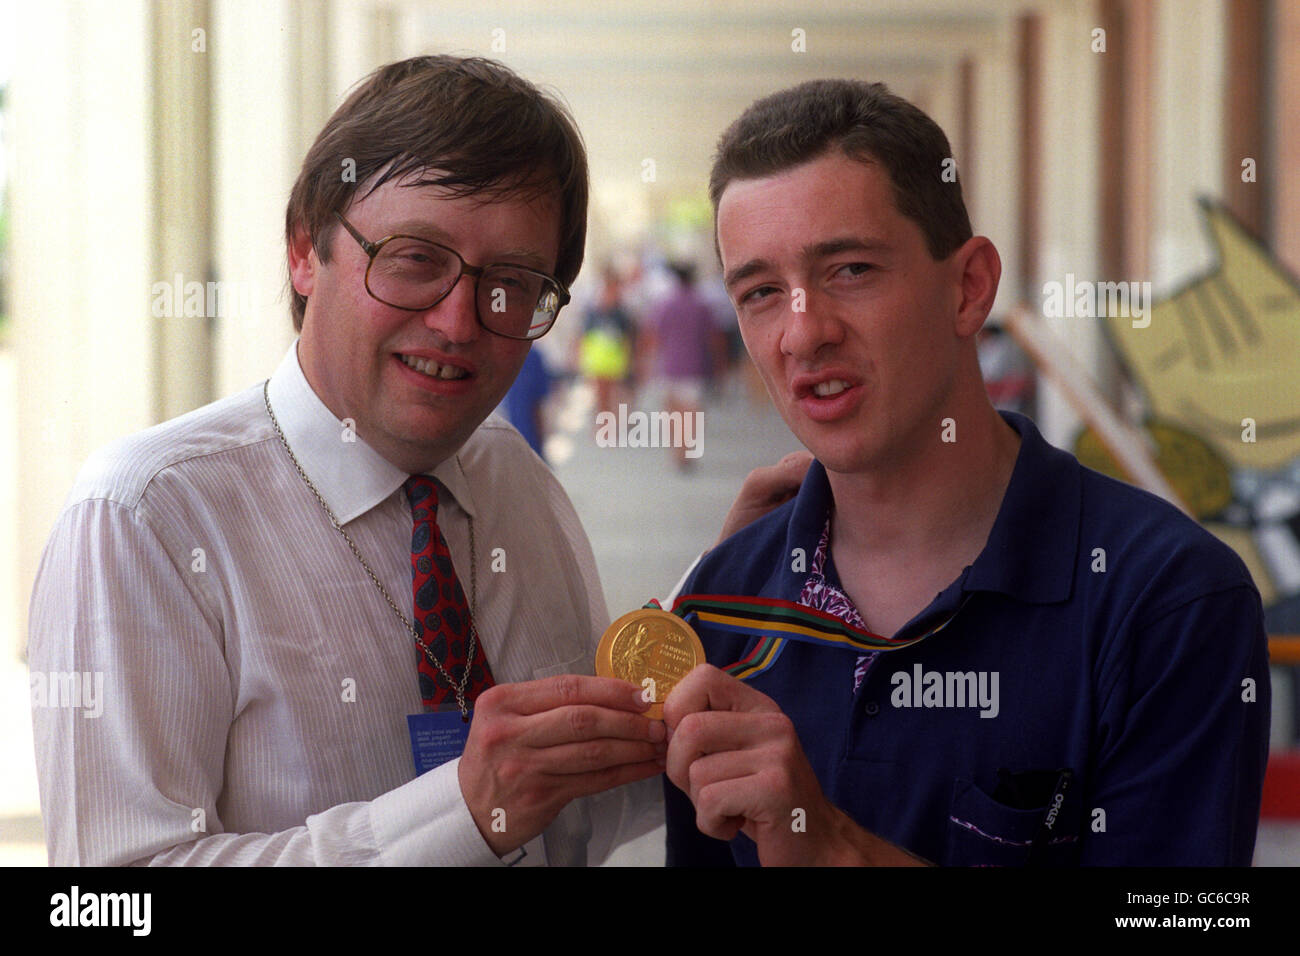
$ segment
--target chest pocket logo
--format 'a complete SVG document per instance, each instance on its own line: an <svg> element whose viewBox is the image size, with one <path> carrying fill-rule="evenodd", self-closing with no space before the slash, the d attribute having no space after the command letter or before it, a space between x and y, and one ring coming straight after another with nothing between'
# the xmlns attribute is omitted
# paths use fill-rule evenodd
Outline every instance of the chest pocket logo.
<svg viewBox="0 0 1300 956"><path fill-rule="evenodd" d="M948 820L948 841L944 865L965 866L1067 866L1076 864L1079 850L1078 824L1079 784L1070 769L1059 770L999 771L999 785L991 797L971 780L960 779L955 782Z"/></svg>

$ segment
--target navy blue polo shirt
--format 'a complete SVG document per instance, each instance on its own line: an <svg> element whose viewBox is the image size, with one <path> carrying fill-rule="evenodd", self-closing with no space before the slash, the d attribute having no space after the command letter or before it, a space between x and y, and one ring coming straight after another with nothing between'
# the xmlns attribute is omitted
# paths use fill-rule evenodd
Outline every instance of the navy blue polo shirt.
<svg viewBox="0 0 1300 956"><path fill-rule="evenodd" d="M1268 750L1270 693L1261 599L1241 558L1209 532L1155 496L1082 467L1073 456L1048 444L1028 417L1000 413L1023 438L1011 479L986 545L973 564L898 632L898 638L926 632L950 616L947 626L916 645L880 654L855 692L852 682L857 652L789 641L774 666L748 681L789 715L827 798L866 829L932 862L953 865L1020 865L1030 861L1051 865L1250 865ZM808 571L797 555L813 556L832 501L825 469L815 462L795 499L739 532L705 555L680 593L759 595L798 601ZM727 844L699 834L689 799L666 780L668 865L757 865L756 845L742 834ZM743 659L761 640L689 619L698 630L710 663L723 667ZM838 586L831 553L826 576Z"/></svg>

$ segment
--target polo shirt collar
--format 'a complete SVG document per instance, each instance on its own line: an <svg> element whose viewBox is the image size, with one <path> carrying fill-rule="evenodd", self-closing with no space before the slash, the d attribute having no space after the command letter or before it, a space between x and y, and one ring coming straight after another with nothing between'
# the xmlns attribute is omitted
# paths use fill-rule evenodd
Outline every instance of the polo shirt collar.
<svg viewBox="0 0 1300 956"><path fill-rule="evenodd" d="M1081 467L1071 455L1048 444L1029 417L1002 410L1001 416L1022 436L1013 472L985 547L963 576L961 591L997 591L1028 603L1057 603L1070 598L1077 558L1082 495ZM833 500L825 466L814 460L802 484L789 519L785 555L800 547L810 559L817 545ZM800 588L791 582L792 593L797 596Z"/></svg>
<svg viewBox="0 0 1300 956"><path fill-rule="evenodd" d="M344 427L312 389L305 377L298 359L296 339L268 383L270 403L286 439L303 470L341 524L345 524L362 515L401 489L409 474L392 464L357 436L345 442ZM459 506L472 516L477 512L458 455L452 455L428 473L448 490Z"/></svg>
<svg viewBox="0 0 1300 956"><path fill-rule="evenodd" d="M1072 455L1049 444L1028 416L1001 410L1002 417L1021 435L1021 444L1012 475L986 545L970 569L964 587L966 591L980 590L997 591L1030 603L1057 603L1070 599L1077 560L1082 499L1082 468Z"/></svg>

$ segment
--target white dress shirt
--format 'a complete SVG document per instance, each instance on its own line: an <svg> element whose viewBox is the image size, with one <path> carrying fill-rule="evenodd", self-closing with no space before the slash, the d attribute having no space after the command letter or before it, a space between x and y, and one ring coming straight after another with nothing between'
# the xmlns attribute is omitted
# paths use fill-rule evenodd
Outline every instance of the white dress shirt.
<svg viewBox="0 0 1300 956"><path fill-rule="evenodd" d="M94 709L47 693L32 708L45 835L51 864L496 864L460 794L457 759L415 778L406 717L421 711L414 643L295 469L271 425L260 385L124 439L95 454L81 471L43 554L30 609L29 656L33 680L53 689L75 671L90 690L103 681ZM470 520L477 550L476 629L498 683L592 671L594 647L609 620L589 543L564 490L513 428L494 416L432 474L442 486L437 518L467 596L471 593ZM344 428L308 386L294 344L270 381L270 401L286 438L309 477L406 616L411 615L411 510L401 486L408 477ZM543 834L550 864L597 863L615 846L662 823L658 778L571 803Z"/></svg>

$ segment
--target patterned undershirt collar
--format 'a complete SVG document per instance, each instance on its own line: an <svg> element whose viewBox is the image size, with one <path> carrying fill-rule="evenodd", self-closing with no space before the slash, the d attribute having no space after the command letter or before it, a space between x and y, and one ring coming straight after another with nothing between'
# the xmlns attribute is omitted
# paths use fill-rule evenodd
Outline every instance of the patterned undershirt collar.
<svg viewBox="0 0 1300 956"><path fill-rule="evenodd" d="M852 626L869 630L853 602L837 583L828 579L825 570L829 555L829 545L831 529L831 516L828 512L818 545L813 556L808 575L801 592L799 602L806 606L832 614ZM857 690L878 653L873 652L857 657L853 671L853 691Z"/></svg>

